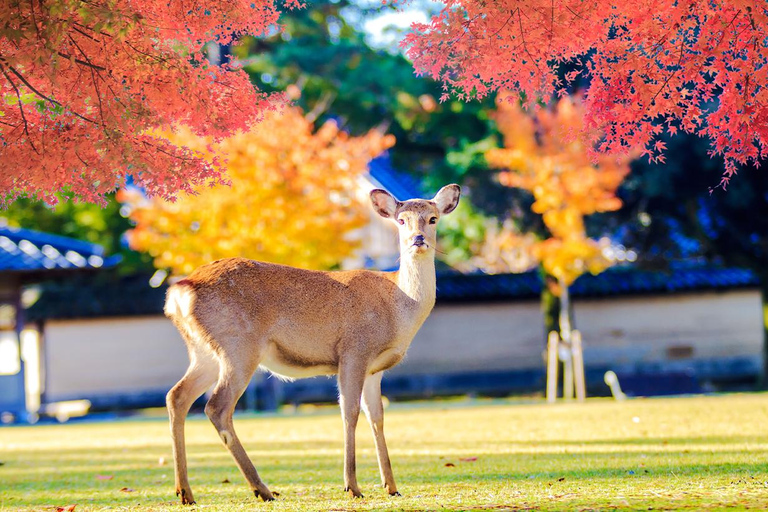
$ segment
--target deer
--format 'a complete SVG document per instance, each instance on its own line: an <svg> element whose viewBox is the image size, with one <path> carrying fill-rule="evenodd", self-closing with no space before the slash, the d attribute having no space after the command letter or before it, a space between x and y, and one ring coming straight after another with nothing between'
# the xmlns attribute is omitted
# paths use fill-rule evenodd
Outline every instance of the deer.
<svg viewBox="0 0 768 512"><path fill-rule="evenodd" d="M383 372L400 363L416 334L434 307L436 296L435 250L437 221L457 207L461 193L460 186L453 184L442 187L432 200L412 199L401 202L383 188L370 191L371 204L378 215L394 222L399 231L400 269L389 272L368 270L326 271L309 270L239 258L221 259L200 267L168 288L164 310L186 343L190 362L187 371L166 396L172 438L176 493L182 504L195 504L188 477L184 431L185 419L193 403L215 383L204 410L255 496L269 502L276 496L262 480L235 432L232 418L236 404L259 366L280 378L293 379L324 375L337 375L344 435L344 491L357 498L363 498L356 476L355 435L361 404L372 430L382 485L391 496L399 496L384 435L381 384Z"/></svg>

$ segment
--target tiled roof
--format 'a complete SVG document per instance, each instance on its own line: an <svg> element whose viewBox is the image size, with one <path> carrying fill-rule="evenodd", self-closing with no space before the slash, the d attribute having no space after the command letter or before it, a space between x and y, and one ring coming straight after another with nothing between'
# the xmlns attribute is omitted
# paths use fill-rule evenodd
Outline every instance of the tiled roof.
<svg viewBox="0 0 768 512"><path fill-rule="evenodd" d="M576 297L592 297L670 293L719 289L748 288L758 287L761 283L755 273L747 269L725 268L712 265L697 265L677 266L667 271L642 270L628 266L614 267L598 275L584 274L571 286L571 294ZM541 279L535 271L519 274L502 274L496 275L476 274L468 275L454 274L438 276L437 284L438 288L437 295L438 301L456 301L508 300L515 299L535 298L540 295L542 287Z"/></svg>
<svg viewBox="0 0 768 512"><path fill-rule="evenodd" d="M139 274L120 278L113 275L101 275L94 277L79 276L75 278L46 283L42 285L40 297L26 312L25 317L31 321L51 319L133 316L142 315L162 315L167 286L154 288L149 285L150 275Z"/></svg>
<svg viewBox="0 0 768 512"><path fill-rule="evenodd" d="M105 258L101 246L66 237L31 230L0 225L0 272L9 272L26 273L60 269L96 268L113 266L120 260L120 256Z"/></svg>
<svg viewBox="0 0 768 512"><path fill-rule="evenodd" d="M162 314L166 287L153 288L149 286L149 276L142 275L122 278L118 280L83 278L47 284L43 287L41 297L27 312L29 320L43 320L47 318L76 318ZM639 270L629 267L612 268L597 276L587 275L581 277L571 288L575 297L591 297L654 294L757 287L760 283L754 274L748 270L699 265L664 272ZM542 286L539 275L535 272L492 275L437 274L437 302L471 302L538 299Z"/></svg>
<svg viewBox="0 0 768 512"><path fill-rule="evenodd" d="M374 180L383 188L388 191L400 201L417 198L424 197L424 191L421 183L418 178L410 174L399 171L393 167L389 156L385 155L372 160L369 164L368 169L368 174Z"/></svg>

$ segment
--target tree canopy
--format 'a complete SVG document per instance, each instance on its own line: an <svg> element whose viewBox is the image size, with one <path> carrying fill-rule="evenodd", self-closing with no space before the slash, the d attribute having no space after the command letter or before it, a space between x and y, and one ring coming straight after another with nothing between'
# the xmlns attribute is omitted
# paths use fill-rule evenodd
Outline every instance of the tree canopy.
<svg viewBox="0 0 768 512"><path fill-rule="evenodd" d="M593 162L588 150L577 140L566 141L563 133L580 129L584 118L581 100L570 97L561 98L551 109L539 109L532 115L528 115L517 102L508 101L506 95L500 95L495 119L504 137L504 148L488 150L486 157L492 167L506 169L499 174L500 182L505 185L530 191L535 199L531 209L541 215L551 237L533 247L533 252L549 275L553 276L566 287L585 272L599 273L612 263L603 255L603 247L586 235L584 217L598 212L614 211L620 208L621 202L614 194L629 171L629 157L618 158L602 155L598 162Z"/></svg>
<svg viewBox="0 0 768 512"><path fill-rule="evenodd" d="M222 181L223 162L171 143L152 129L182 123L197 135L219 139L254 123L281 98L256 91L242 70L210 65L198 50L208 41L227 43L242 33L263 34L276 24L279 15L273 0L226 0L194 4L178 0L42 0L34 2L11 0L0 3L0 159L4 166L0 179L0 207L23 195L55 203L56 191L94 203L131 179L153 196L172 198L179 192L188 192L201 183ZM288 7L298 3L288 0Z"/></svg>
<svg viewBox="0 0 768 512"><path fill-rule="evenodd" d="M522 94L529 106L541 99L546 103L565 92L569 84L581 77L588 86L585 103L585 121L581 136L598 151L620 153L640 147L651 160L662 161L666 145L660 134L695 133L710 140L712 153L725 157L725 170L721 180L725 185L741 163L756 162L768 155L768 4L763 0L703 0L630 2L566 0L447 0L445 8L428 23L416 24L403 43L418 72L441 81L461 98L482 97L496 90L510 89Z"/></svg>

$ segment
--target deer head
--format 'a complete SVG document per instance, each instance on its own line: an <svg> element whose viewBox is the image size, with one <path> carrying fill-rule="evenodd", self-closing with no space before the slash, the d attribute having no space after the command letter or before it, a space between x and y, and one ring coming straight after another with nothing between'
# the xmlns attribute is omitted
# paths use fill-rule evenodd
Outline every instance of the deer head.
<svg viewBox="0 0 768 512"><path fill-rule="evenodd" d="M373 206L376 212L383 217L393 220L398 226L401 256L434 255L436 243L436 225L440 217L451 212L457 207L461 192L460 186L454 184L443 187L432 200L420 199L413 199L401 202L385 190L377 189L371 191L370 195Z"/></svg>

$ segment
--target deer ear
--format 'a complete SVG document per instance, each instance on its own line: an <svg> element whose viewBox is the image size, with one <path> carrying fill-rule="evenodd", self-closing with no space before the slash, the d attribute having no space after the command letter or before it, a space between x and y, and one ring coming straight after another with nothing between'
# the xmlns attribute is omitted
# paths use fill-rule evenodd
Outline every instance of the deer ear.
<svg viewBox="0 0 768 512"><path fill-rule="evenodd" d="M457 207L461 193L461 189L459 185L451 184L440 189L433 200L436 204L439 211L442 215L450 213Z"/></svg>
<svg viewBox="0 0 768 512"><path fill-rule="evenodd" d="M394 218L395 213L399 202L388 192L382 189L375 189L370 192L371 201L375 211L381 216L385 218Z"/></svg>

